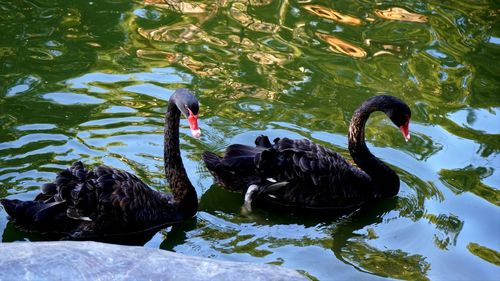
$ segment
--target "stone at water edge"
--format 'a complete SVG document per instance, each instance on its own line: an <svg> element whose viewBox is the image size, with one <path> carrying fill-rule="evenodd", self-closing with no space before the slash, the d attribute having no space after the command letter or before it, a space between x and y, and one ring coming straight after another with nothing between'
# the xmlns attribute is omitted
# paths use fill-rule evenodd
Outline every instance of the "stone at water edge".
<svg viewBox="0 0 500 281"><path fill-rule="evenodd" d="M93 242L58 241L56 242L34 242L0 243L0 280L69 280L131 280L249 280L253 281L268 280L281 280L285 281L308 280L294 270L272 265L224 261L190 256L162 250L133 246L125 246Z"/></svg>

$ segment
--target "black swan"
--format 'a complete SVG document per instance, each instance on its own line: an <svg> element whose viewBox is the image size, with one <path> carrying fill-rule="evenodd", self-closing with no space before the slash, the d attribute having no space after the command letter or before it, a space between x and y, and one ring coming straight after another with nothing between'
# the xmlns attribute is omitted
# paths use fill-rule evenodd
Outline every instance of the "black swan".
<svg viewBox="0 0 500 281"><path fill-rule="evenodd" d="M196 190L190 182L182 162L179 145L179 127L181 111L188 119L193 137L199 137L201 133L197 123L199 107L197 99L186 89L177 89L170 98L165 118L164 139L164 158L165 174L170 183L172 194L165 194L152 189L133 174L106 166L98 166L91 170L86 169L80 161L73 163L71 167L58 173L55 182L42 185L42 192L32 201L0 199L1 203L10 217L24 229L51 234L57 233L73 239L84 239L90 237L103 237L138 232L160 225L173 224L193 217L197 211L198 201Z"/></svg>
<svg viewBox="0 0 500 281"><path fill-rule="evenodd" d="M400 183L398 175L370 152L365 143L365 124L371 113L377 111L383 111L401 131L406 141L410 140L409 127L411 111L403 101L389 95L381 95L367 99L353 114L349 129L348 140L349 151L357 167L351 164L338 153L306 139L294 140L286 138L274 140L272 145L266 136L259 136L255 141L256 147L239 144L230 145L222 158L207 150L202 156L208 169L219 184L232 191L245 192L245 207L249 208L252 201L267 206L317 211L344 211L358 208L367 203L376 199L395 196L398 192Z"/></svg>

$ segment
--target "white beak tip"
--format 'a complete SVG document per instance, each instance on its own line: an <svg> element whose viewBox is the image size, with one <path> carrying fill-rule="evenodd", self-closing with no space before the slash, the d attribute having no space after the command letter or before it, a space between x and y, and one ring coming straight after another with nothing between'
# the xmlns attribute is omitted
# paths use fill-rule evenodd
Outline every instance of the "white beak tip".
<svg viewBox="0 0 500 281"><path fill-rule="evenodd" d="M201 130L199 129L195 130L191 130L192 136L196 138L199 138L201 135Z"/></svg>
<svg viewBox="0 0 500 281"><path fill-rule="evenodd" d="M410 139L410 134L409 133L404 137L406 142L408 142Z"/></svg>

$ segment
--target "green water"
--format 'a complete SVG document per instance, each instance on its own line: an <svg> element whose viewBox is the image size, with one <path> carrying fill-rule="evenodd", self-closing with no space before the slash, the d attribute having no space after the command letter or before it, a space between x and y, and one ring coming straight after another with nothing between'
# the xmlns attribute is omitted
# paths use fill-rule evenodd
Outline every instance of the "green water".
<svg viewBox="0 0 500 281"><path fill-rule="evenodd" d="M54 179L56 172L78 159L89 165L104 164L134 172L155 188L167 190L162 161L162 121L168 98L177 87L194 89L202 105L200 111L202 138L192 139L185 121L180 131L184 164L201 200L196 218L176 227L157 232L144 246L166 249L186 254L226 260L275 264L294 269L315 280L345 279L480 280L500 280L500 3L493 1L316 1L226 0L197 2L96 0L92 1L0 0L0 197L32 199L42 183ZM242 195L230 193L216 185L200 159L203 150L222 151L229 143L251 143L261 132L273 137L309 138L348 156L346 135L351 114L364 99L385 92L405 100L412 110L411 139L407 144L397 129L380 113L368 122L366 137L372 152L396 170L402 180L398 197L377 203L372 209L339 218L319 218L257 210L250 214L241 213ZM48 239L15 229L0 206L0 231L3 242Z"/></svg>

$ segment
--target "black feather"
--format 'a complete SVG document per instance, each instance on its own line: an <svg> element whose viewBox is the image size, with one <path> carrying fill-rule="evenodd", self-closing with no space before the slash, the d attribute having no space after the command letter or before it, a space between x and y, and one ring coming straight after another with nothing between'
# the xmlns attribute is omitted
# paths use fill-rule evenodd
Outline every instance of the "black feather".
<svg viewBox="0 0 500 281"><path fill-rule="evenodd" d="M254 159L255 155L263 151L265 149L258 147L253 147L239 144L235 144L229 146L226 151L225 155L221 162L221 164L227 167L237 168L254 168Z"/></svg>
<svg viewBox="0 0 500 281"><path fill-rule="evenodd" d="M257 137L255 141L255 144L257 147L268 148L272 147L272 145L267 136L262 135L258 137Z"/></svg>
<svg viewBox="0 0 500 281"><path fill-rule="evenodd" d="M218 168L221 164L221 162L222 158L212 152L206 151L202 153L202 158L209 170L214 170Z"/></svg>

